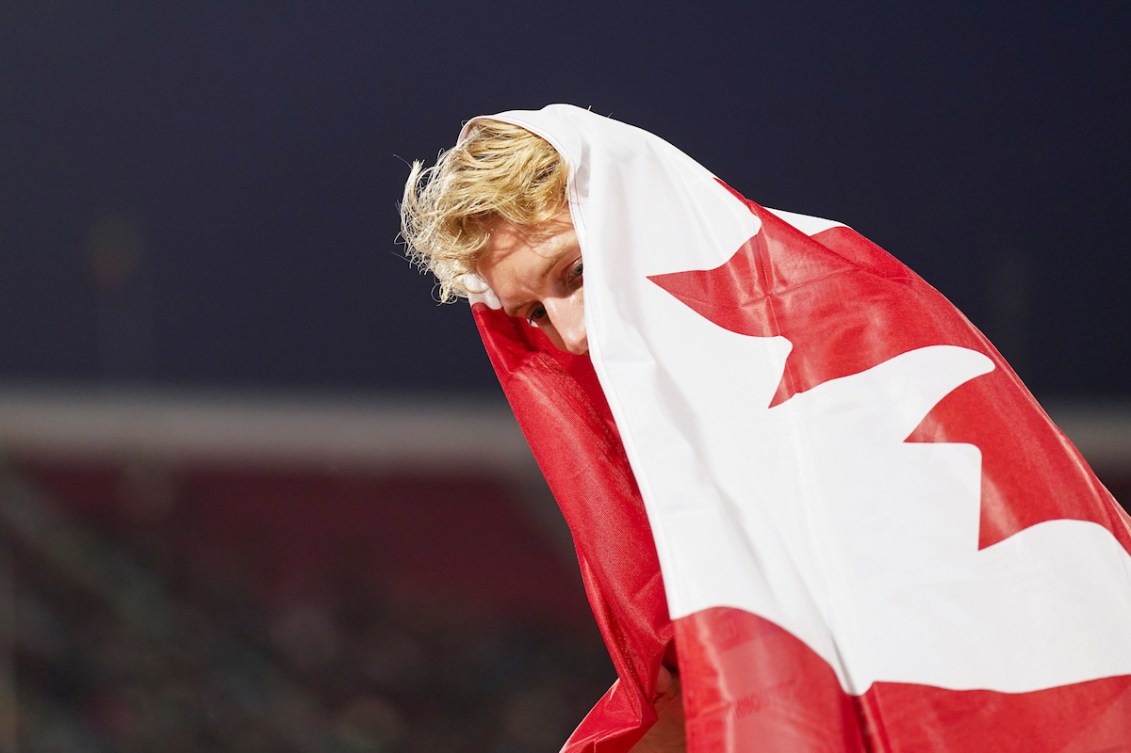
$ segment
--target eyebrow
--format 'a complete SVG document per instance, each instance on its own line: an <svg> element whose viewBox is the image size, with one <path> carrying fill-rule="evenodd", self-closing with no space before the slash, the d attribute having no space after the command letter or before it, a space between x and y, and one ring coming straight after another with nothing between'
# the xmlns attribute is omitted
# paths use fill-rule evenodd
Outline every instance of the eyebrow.
<svg viewBox="0 0 1131 753"><path fill-rule="evenodd" d="M557 264L560 259L560 255L554 255L556 256L546 257L546 262L537 275L535 279L536 285L540 285L546 278ZM530 305L533 301L526 300L511 307L504 306L503 310L506 315L518 318L520 317L519 311Z"/></svg>

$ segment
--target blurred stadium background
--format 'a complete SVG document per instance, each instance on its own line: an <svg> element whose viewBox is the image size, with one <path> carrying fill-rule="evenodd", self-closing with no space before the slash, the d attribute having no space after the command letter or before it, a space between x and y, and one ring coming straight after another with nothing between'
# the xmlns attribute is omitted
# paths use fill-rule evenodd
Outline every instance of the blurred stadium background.
<svg viewBox="0 0 1131 753"><path fill-rule="evenodd" d="M568 100L640 125L668 138L762 204L844 220L891 250L957 303L995 342L1124 504L1131 500L1131 324L1125 214L1131 190L1130 6L1124 3L813 3L770 10L727 2L468 7L448 1L408 4L126 2L0 2L0 751L342 751L530 753L555 749L613 678L584 599L568 535L500 395L465 309L437 306L399 256L395 207L409 158L431 159L470 115Z"/></svg>
<svg viewBox="0 0 1131 753"><path fill-rule="evenodd" d="M242 400L145 394L31 393L0 389L0 436L6 455L0 470L0 649L0 749L78 751L382 751L526 751L555 749L612 679L584 601L568 539L553 516L555 508L507 411L496 404L452 401L338 402L294 398Z"/></svg>
<svg viewBox="0 0 1131 753"><path fill-rule="evenodd" d="M570 542L508 409L488 401L283 399L55 389L0 389L0 705L0 751L488 751L494 753L554 750L613 678L580 588ZM1102 404L1055 404L1054 413L1120 500L1131 500L1131 412Z"/></svg>

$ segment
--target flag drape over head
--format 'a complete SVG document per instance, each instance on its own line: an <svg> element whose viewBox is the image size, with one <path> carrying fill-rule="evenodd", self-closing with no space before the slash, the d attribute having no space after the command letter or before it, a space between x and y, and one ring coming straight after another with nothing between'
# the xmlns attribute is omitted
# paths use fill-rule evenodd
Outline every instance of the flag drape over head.
<svg viewBox="0 0 1131 753"><path fill-rule="evenodd" d="M620 678L567 742L566 751L626 752L655 718L651 703L659 663L679 661L690 751L882 751L951 753L1120 750L1131 742L1131 522L987 340L940 294L863 236L836 223L766 209L737 195L683 153L651 134L573 107L557 106L496 116L546 137L570 165L569 204L585 263L585 310L590 356L558 354L536 330L492 307L489 292L473 301L477 323L508 398L573 532L586 590Z"/></svg>

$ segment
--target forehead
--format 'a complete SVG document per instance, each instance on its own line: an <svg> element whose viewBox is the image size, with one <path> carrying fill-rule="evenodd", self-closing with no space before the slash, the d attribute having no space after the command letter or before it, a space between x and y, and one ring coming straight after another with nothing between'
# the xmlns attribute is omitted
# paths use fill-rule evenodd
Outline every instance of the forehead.
<svg viewBox="0 0 1131 753"><path fill-rule="evenodd" d="M486 256L497 257L517 250L524 246L530 247L540 234L538 227L519 227L505 221L501 220L495 222L491 228L490 233L481 253L481 257Z"/></svg>
<svg viewBox="0 0 1131 753"><path fill-rule="evenodd" d="M487 270L509 260L513 263L538 263L539 259L550 259L577 248L577 242L571 219L567 210L544 222L529 226L517 226L502 220L497 221L492 228L488 239L477 258L476 265L480 271Z"/></svg>
<svg viewBox="0 0 1131 753"><path fill-rule="evenodd" d="M573 227L567 216L566 221L553 221L532 227L518 227L502 222L494 230L476 262L476 271L487 283L506 308L510 309L542 296L553 271L565 257L571 259L579 251Z"/></svg>

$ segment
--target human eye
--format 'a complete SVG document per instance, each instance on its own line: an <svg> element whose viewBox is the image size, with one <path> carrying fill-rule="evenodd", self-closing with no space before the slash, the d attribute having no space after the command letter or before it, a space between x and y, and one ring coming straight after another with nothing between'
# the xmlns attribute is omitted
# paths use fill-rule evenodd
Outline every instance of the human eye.
<svg viewBox="0 0 1131 753"><path fill-rule="evenodd" d="M583 261L579 258L569 269L567 273L569 280L575 284L581 281L583 276Z"/></svg>
<svg viewBox="0 0 1131 753"><path fill-rule="evenodd" d="M534 306L526 313L525 318L528 324L535 327L539 327L541 322L545 321L547 317L547 313L545 307L541 305Z"/></svg>

